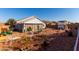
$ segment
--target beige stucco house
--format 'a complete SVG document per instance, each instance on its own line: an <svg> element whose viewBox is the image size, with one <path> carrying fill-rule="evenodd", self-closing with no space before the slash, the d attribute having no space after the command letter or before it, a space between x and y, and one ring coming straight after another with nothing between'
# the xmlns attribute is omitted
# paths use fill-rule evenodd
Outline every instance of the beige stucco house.
<svg viewBox="0 0 79 59"><path fill-rule="evenodd" d="M46 26L46 24L41 21L41 20L34 16L30 16L32 17L28 17L17 21L15 25L15 29L22 32L27 32L29 30L27 30L30 26L31 30L31 31L36 32L43 30Z"/></svg>

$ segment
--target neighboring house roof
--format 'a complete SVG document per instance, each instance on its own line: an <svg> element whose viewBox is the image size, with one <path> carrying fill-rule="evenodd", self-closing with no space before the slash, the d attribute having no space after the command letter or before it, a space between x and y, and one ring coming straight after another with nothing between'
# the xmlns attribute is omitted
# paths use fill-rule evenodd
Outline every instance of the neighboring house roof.
<svg viewBox="0 0 79 59"><path fill-rule="evenodd" d="M63 23L68 21L65 20L61 20L63 21L58 21Z"/></svg>
<svg viewBox="0 0 79 59"><path fill-rule="evenodd" d="M44 24L44 27L46 27L46 24L41 21L39 21L41 20L34 16L30 16L32 17L25 18L21 20L18 20L17 23L21 23L32 24Z"/></svg>

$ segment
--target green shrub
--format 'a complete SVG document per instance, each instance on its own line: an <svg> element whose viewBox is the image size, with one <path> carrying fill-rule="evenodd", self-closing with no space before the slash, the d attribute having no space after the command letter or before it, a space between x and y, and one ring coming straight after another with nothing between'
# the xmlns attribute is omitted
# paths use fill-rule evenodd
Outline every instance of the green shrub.
<svg viewBox="0 0 79 59"><path fill-rule="evenodd" d="M0 34L5 36L9 34L12 34L12 31L8 30L10 31L5 32L1 32Z"/></svg>
<svg viewBox="0 0 79 59"><path fill-rule="evenodd" d="M27 31L32 31L32 29L33 28L29 27L28 26Z"/></svg>
<svg viewBox="0 0 79 59"><path fill-rule="evenodd" d="M5 33L9 34L12 34L12 31L8 31Z"/></svg>
<svg viewBox="0 0 79 59"><path fill-rule="evenodd" d="M5 32L1 32L2 35L6 36L8 34Z"/></svg>

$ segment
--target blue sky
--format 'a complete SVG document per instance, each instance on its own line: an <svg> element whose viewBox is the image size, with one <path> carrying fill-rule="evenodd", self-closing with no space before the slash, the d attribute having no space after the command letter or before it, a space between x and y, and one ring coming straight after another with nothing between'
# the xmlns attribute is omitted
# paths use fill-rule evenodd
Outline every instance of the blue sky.
<svg viewBox="0 0 79 59"><path fill-rule="evenodd" d="M20 19L31 16L35 16L41 19L42 20L56 21L62 20L66 20L76 22L78 21L79 23L79 8L0 8L0 22L4 22L8 20L9 18L13 18L17 20Z"/></svg>

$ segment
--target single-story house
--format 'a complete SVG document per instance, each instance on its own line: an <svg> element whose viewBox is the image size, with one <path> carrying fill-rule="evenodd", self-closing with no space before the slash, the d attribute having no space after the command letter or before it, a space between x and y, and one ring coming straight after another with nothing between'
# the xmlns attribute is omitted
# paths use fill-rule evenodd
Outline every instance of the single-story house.
<svg viewBox="0 0 79 59"><path fill-rule="evenodd" d="M58 28L59 29L68 29L68 25L67 27L68 21L64 20L65 21L59 21L57 22Z"/></svg>
<svg viewBox="0 0 79 59"><path fill-rule="evenodd" d="M28 17L17 21L15 25L15 29L18 31L23 32L27 32L30 27L31 31L36 32L43 30L46 26L46 24L41 21L41 20L34 16L30 16L32 17Z"/></svg>

